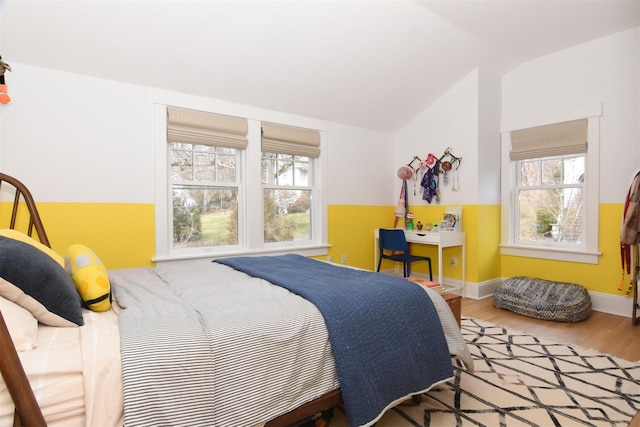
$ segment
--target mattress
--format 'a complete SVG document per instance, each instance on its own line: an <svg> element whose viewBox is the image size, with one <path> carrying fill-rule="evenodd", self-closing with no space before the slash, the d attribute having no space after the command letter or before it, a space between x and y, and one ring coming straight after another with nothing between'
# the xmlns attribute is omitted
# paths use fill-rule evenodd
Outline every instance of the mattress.
<svg viewBox="0 0 640 427"><path fill-rule="evenodd" d="M156 268L119 270L109 272L115 297L123 308L120 325L122 334L127 423L142 425L171 425L173 420L200 419L215 419L218 425L257 425L285 413L338 387L339 383L323 318L315 305L283 288L216 263L192 260L160 265ZM450 354L462 360L472 371L473 362L452 313L440 295L421 287L434 301L446 336ZM198 369L208 376L206 381L191 379L193 361L199 360L210 351L208 358L216 362L209 368L198 362ZM162 357L175 354L175 362L168 363ZM209 345L203 338L211 338L216 345ZM181 334L177 336L173 328L177 325ZM148 360L163 361L147 365Z"/></svg>
<svg viewBox="0 0 640 427"><path fill-rule="evenodd" d="M247 365L252 366L252 376L241 375L244 381L227 375L221 382L223 393L237 393L237 397L227 400L230 406L220 409L234 420L240 406L247 425L259 425L339 386L329 346L317 345L328 342L325 329L311 333L309 329L323 324L322 317L313 304L261 279L250 278L243 273L234 271L220 272L214 284L197 272L206 265L201 262L182 262L179 268L168 265L159 267L155 273L162 272L163 278L177 284L179 293L194 286L203 287L216 294L213 303L207 308L217 316L218 331L227 343L216 348L216 358L225 362L225 372L245 372ZM120 315L122 310L115 300L113 307L104 314L83 310L84 326L67 328L39 325L35 348L18 353L48 426L112 427L124 425L124 406L121 355ZM435 293L430 293L441 319L451 354L460 359L472 370L472 361L454 318L444 300ZM0 427L11 426L15 408L0 377ZM151 273L153 269L129 269L109 272L113 282L135 281ZM286 359L297 358L306 357L305 366L316 366L317 371L293 372L281 370L283 365L294 366L300 363L283 363ZM274 330L253 343L245 340L248 330L264 330L264 324ZM240 347L254 358L238 357L236 350ZM266 365L261 358L261 353L276 360ZM294 340L292 334L304 331L302 341ZM185 263L195 275L184 276ZM283 352L283 342L296 350ZM275 370L268 366L279 366Z"/></svg>
<svg viewBox="0 0 640 427"><path fill-rule="evenodd" d="M168 263L154 268L110 271L115 297L122 306L121 323L122 328L127 422L133 425L170 425L192 419L213 420L219 425L259 425L337 388L339 384L322 316L314 305L282 288L216 263L197 261L184 261L177 264ZM216 362L210 368L204 363L193 364L207 352L199 343L201 337L195 335L188 315L183 316L183 297L191 305L198 305L199 315L216 325L208 331L213 343L207 356ZM155 360L155 349L161 349L158 357L173 354L175 362L168 364L160 361L152 366L143 365L142 361ZM207 376L207 382L194 375L194 366L198 366L198 373ZM137 381L143 381L144 388L137 388ZM174 326L182 333L175 336ZM132 328L128 334L128 319ZM182 375L174 374L182 369Z"/></svg>
<svg viewBox="0 0 640 427"><path fill-rule="evenodd" d="M79 327L54 327L38 325L37 342L34 350L18 352L19 356L48 426L53 427L106 427L123 425L122 393L118 317L114 309L104 313L99 313L83 310L85 326ZM14 407L4 382L0 377L0 426L12 426Z"/></svg>

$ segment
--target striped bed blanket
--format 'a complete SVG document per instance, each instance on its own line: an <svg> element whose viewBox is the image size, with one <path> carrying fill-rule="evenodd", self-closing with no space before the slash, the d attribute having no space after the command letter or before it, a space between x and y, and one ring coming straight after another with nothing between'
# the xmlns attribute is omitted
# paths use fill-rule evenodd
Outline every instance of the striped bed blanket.
<svg viewBox="0 0 640 427"><path fill-rule="evenodd" d="M122 307L119 315L125 422L126 427L207 426L253 426L262 424L326 393L339 387L330 347L321 314L311 303L263 280L250 277L229 267L203 260L161 264L155 267L109 271L115 301Z"/></svg>
<svg viewBox="0 0 640 427"><path fill-rule="evenodd" d="M337 376L335 357L323 315L315 304L286 289L216 262L193 260L150 268L109 271L115 299L123 309L120 314L125 420L127 426L205 425L218 426L240 425L249 426L259 425L339 387L351 380ZM437 294L434 300L447 335L445 350L435 350L431 338L428 344L420 344L426 354L421 365L440 365L437 382L451 376L449 353L459 358L472 370L471 357L446 303ZM432 318L421 326L409 325L392 333L410 342L431 329L441 330ZM382 352L388 347L384 338L377 345L369 343L369 357L387 365L394 365L402 358L394 359ZM355 425L372 424L374 415L351 411ZM396 300L388 300L385 311L397 314L406 310ZM361 311L370 318L361 322L361 329L367 329L375 316L351 306L349 312ZM428 381L411 387L411 394L430 387ZM347 269L314 261L342 271ZM427 301L425 312L433 312Z"/></svg>
<svg viewBox="0 0 640 427"><path fill-rule="evenodd" d="M326 324L340 382L346 413L351 426L371 425L387 410L414 393L423 392L453 376L451 360L443 330L434 305L423 289L401 278L360 270L341 267L293 254L280 256L262 257L238 257L215 260L255 277L259 277L286 288L314 303L323 315Z"/></svg>

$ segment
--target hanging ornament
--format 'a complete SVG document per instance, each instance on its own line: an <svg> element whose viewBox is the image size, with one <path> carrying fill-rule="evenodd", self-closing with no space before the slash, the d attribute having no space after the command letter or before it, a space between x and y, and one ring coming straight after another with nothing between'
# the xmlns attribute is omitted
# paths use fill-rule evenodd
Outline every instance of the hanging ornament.
<svg viewBox="0 0 640 427"><path fill-rule="evenodd" d="M5 71L11 71L11 67L7 63L3 61L0 55L0 104L8 104L11 100L10 96L7 94L8 88L5 82Z"/></svg>
<svg viewBox="0 0 640 427"><path fill-rule="evenodd" d="M447 161L445 161L441 163L441 167L443 172L443 182L446 186L448 183L448 172L452 169L452 165L451 162Z"/></svg>
<svg viewBox="0 0 640 427"><path fill-rule="evenodd" d="M397 173L399 178L403 180L407 180L412 178L413 174L413 172L412 168L407 165L404 165L399 168Z"/></svg>
<svg viewBox="0 0 640 427"><path fill-rule="evenodd" d="M426 162L427 168L421 181L421 186L424 188L423 191L422 199L431 204L435 197L436 203L439 203L438 174L439 176L440 165L438 159L434 155L430 153L427 158Z"/></svg>

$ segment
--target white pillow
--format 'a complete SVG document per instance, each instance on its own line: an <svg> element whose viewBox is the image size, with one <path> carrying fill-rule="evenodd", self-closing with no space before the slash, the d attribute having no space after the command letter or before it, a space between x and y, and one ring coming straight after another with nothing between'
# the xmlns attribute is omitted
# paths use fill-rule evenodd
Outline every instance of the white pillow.
<svg viewBox="0 0 640 427"><path fill-rule="evenodd" d="M37 346L38 322L34 316L29 311L10 301L0 296L0 310L17 351L21 352L30 351Z"/></svg>

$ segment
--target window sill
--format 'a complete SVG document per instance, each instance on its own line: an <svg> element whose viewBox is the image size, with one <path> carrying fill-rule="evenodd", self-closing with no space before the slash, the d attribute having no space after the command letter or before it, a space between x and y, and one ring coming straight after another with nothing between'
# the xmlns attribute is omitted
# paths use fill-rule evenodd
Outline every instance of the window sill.
<svg viewBox="0 0 640 427"><path fill-rule="evenodd" d="M525 257L561 261L591 264L598 264L599 257L602 253L597 251L581 250L542 247L507 245L500 245L500 251L501 255Z"/></svg>

